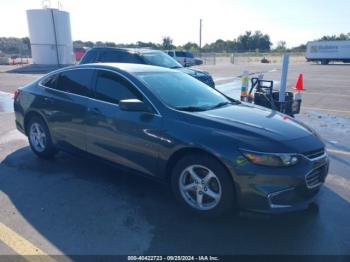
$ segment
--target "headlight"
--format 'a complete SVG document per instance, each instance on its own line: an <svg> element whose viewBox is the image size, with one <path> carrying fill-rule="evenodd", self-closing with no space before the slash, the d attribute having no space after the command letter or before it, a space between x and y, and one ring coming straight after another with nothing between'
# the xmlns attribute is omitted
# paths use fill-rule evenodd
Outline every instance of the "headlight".
<svg viewBox="0 0 350 262"><path fill-rule="evenodd" d="M260 165L276 167L280 167L291 166L297 164L299 160L298 155L294 154L284 153L265 153L242 150L241 151L245 158L255 164Z"/></svg>

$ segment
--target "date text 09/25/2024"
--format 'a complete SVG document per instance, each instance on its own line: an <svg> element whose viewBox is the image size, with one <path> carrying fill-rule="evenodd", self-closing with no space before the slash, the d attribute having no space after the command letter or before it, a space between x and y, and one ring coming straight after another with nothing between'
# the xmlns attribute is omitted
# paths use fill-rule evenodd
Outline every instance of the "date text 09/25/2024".
<svg viewBox="0 0 350 262"><path fill-rule="evenodd" d="M220 261L219 257L215 256L208 256L205 255L201 256L128 256L127 259L129 261Z"/></svg>

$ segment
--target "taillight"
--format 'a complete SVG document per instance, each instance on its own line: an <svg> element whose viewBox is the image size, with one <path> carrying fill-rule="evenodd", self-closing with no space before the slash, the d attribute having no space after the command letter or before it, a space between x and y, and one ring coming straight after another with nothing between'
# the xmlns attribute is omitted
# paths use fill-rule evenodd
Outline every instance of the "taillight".
<svg viewBox="0 0 350 262"><path fill-rule="evenodd" d="M18 89L14 92L14 94L13 98L15 99L19 96L20 92Z"/></svg>

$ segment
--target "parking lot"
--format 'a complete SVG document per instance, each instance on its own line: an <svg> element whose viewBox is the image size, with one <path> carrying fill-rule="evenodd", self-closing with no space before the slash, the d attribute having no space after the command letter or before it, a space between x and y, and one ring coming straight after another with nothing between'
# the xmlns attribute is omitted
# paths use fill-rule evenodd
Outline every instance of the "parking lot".
<svg viewBox="0 0 350 262"><path fill-rule="evenodd" d="M228 255L232 254L331 255L350 255L350 153L350 65L338 64L323 66L304 63L292 63L289 70L288 86L292 86L300 72L304 74L304 87L302 113L296 117L317 130L326 143L331 161L330 173L317 201L319 210L310 210L275 216L268 216L245 212L238 214L232 213L220 218L210 219L195 216L183 210L174 200L168 187L142 177L136 176L98 162L61 153L52 161L40 160L32 153L24 136L15 129L14 117L10 95L19 87L37 78L41 74L19 74L7 73L8 67L0 67L0 254L88 255L143 254L189 254ZM240 81L238 76L246 69L253 73L264 73L266 79L280 81L280 64L231 64L227 61L219 59L217 65L204 65L199 68L210 72L214 77L218 89L235 97L239 96Z"/></svg>

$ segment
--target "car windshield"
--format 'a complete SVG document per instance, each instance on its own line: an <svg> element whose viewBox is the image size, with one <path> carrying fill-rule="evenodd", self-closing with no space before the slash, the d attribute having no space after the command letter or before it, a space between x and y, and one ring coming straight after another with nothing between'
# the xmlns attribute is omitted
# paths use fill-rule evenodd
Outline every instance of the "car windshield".
<svg viewBox="0 0 350 262"><path fill-rule="evenodd" d="M162 101L167 105L172 108L184 111L204 111L229 105L233 102L214 89L186 74L173 71L175 72L165 72L137 73L137 77Z"/></svg>
<svg viewBox="0 0 350 262"><path fill-rule="evenodd" d="M168 55L160 51L158 52L146 52L142 54L141 55L148 64L162 67L171 68L180 68L183 66L182 65L178 63L178 62Z"/></svg>

